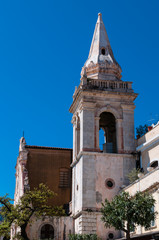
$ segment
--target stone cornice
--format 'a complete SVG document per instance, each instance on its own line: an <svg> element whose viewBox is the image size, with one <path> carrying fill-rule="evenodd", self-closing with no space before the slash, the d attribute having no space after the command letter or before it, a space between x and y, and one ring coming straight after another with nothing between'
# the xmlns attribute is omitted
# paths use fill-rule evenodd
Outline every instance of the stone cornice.
<svg viewBox="0 0 159 240"><path fill-rule="evenodd" d="M121 104L121 106L124 112L125 111L131 111L135 109L136 107L134 104L130 103L126 104Z"/></svg>
<svg viewBox="0 0 159 240"><path fill-rule="evenodd" d="M77 91L77 93L73 101L73 102L70 107L69 111L72 113L74 113L78 105L80 100L85 96L91 96L95 97L96 96L106 98L114 98L119 99L124 98L122 99L128 98L129 100L129 102L133 102L136 98L138 94L131 92L123 92L104 90L89 89L85 89L80 86Z"/></svg>
<svg viewBox="0 0 159 240"><path fill-rule="evenodd" d="M90 102L86 101L83 99L84 100L80 101L79 107L79 111L85 110L90 111L94 111L96 106L96 103L94 102Z"/></svg>
<svg viewBox="0 0 159 240"><path fill-rule="evenodd" d="M133 154L125 153L108 153L98 152L98 150L93 152L91 151L92 152L84 151L80 151L78 155L74 161L72 162L70 166L73 167L79 162L81 157L85 155L98 156L113 157L129 157L134 158Z"/></svg>
<svg viewBox="0 0 159 240"><path fill-rule="evenodd" d="M93 64L95 63L90 63L86 68L86 72L87 76L96 74L100 73L104 74L104 76L108 78L109 77L111 76L118 79L121 79L122 75L121 77L121 68L117 65L113 63L114 64L108 64L110 63L106 62L103 64L99 63Z"/></svg>
<svg viewBox="0 0 159 240"><path fill-rule="evenodd" d="M92 215L96 214L97 215L101 215L101 208L91 208L87 210L87 208L83 209L75 214L71 216L75 219L76 219L82 215L83 214L88 214Z"/></svg>

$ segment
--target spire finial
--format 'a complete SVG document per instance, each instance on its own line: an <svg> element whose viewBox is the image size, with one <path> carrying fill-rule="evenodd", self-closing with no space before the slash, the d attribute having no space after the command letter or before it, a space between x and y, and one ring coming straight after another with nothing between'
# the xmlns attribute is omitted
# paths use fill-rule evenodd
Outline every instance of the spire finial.
<svg viewBox="0 0 159 240"><path fill-rule="evenodd" d="M24 135L22 138L21 136L19 148L19 152L20 152L24 150L25 150L26 141L25 140Z"/></svg>
<svg viewBox="0 0 159 240"><path fill-rule="evenodd" d="M96 22L100 22L102 19L102 14L100 13L98 13L98 21Z"/></svg>

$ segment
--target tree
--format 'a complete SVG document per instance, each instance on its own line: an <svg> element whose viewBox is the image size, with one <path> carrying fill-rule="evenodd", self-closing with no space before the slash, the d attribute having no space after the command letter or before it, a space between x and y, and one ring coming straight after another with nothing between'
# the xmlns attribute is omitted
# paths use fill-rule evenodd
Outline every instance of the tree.
<svg viewBox="0 0 159 240"><path fill-rule="evenodd" d="M151 221L153 221L154 220L157 213L153 211L155 201L152 196L147 193L145 193L137 192L135 196L131 196L128 192L122 192L121 194L114 197L110 202L106 199L102 206L101 213L102 211L102 220L105 224L106 227L113 227L117 230L121 230L125 232L126 234L126 239L129 240L130 238L130 233L134 228L135 225L140 225L146 228L146 229L150 227L151 225Z"/></svg>
<svg viewBox="0 0 159 240"><path fill-rule="evenodd" d="M141 137L148 132L148 125L146 124L144 125L138 125L140 126L136 128L136 134L140 137Z"/></svg>
<svg viewBox="0 0 159 240"><path fill-rule="evenodd" d="M56 194L43 184L39 184L39 188L34 188L34 190L30 191L26 191L26 193L20 198L19 202L15 205L11 204L11 199L7 197L7 195L3 197L0 197L0 212L4 219L1 225L0 226L0 236L4 236L9 239L8 237L9 235L10 229L12 224L14 224L20 227L21 231L20 231L19 235L22 239L29 240L28 235L27 237L26 229L27 225L31 222L31 219L33 215L37 218L41 216L60 216L64 215L64 210L60 207L54 206L56 207L52 207L48 205L48 201L49 199L54 197Z"/></svg>

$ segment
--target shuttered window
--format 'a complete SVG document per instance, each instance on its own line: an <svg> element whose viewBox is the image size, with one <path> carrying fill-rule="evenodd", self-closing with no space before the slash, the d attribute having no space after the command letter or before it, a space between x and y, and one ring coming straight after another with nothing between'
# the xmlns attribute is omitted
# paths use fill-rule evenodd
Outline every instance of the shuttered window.
<svg viewBox="0 0 159 240"><path fill-rule="evenodd" d="M69 169L65 168L61 168L60 170L59 183L59 187L64 188L66 188L70 186L70 184L68 183L70 183L69 179L70 181L69 176Z"/></svg>

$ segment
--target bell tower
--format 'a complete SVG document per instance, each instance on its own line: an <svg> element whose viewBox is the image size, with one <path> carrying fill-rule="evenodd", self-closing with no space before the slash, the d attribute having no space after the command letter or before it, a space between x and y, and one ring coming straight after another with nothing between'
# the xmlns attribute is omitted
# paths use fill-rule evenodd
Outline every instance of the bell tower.
<svg viewBox="0 0 159 240"><path fill-rule="evenodd" d="M73 97L73 102L69 110L73 115L72 121L73 125L73 144L72 181L72 215L75 220L75 233L96 233L103 239L109 238L110 231L115 237L119 237L119 233L113 229L105 229L101 220L101 216L100 212L101 204L106 198L110 200L121 190L122 186L128 184L127 175L130 170L135 167L135 159L133 154L135 150L134 131L134 101L137 96L132 89L132 82L124 81L121 80L121 68L115 59L102 18L101 12L99 13L94 33L88 58L83 67L81 73L80 85L75 90Z"/></svg>

